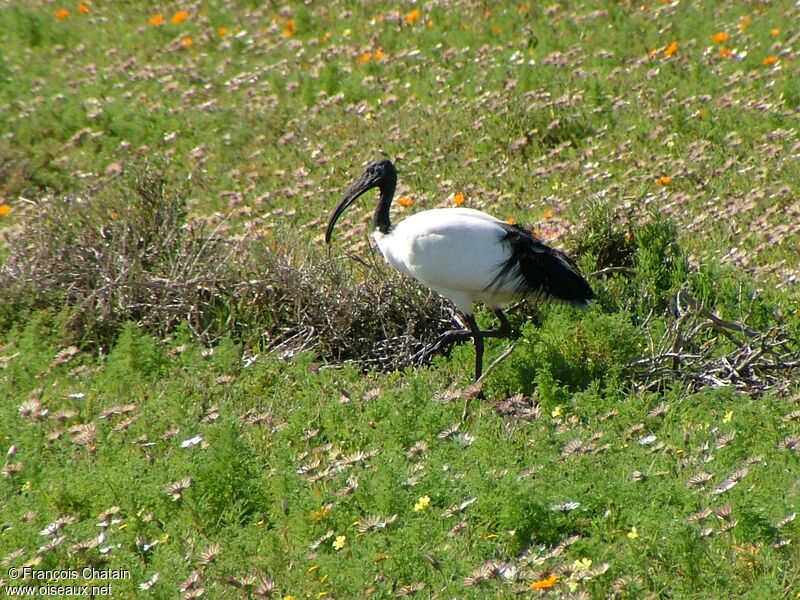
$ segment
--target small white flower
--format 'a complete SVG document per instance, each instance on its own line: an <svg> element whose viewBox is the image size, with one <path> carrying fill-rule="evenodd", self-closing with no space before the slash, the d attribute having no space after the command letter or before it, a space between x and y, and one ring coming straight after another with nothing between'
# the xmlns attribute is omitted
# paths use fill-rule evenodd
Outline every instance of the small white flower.
<svg viewBox="0 0 800 600"><path fill-rule="evenodd" d="M181 442L181 448L187 448L198 445L203 441L203 437L200 435L198 435Z"/></svg>

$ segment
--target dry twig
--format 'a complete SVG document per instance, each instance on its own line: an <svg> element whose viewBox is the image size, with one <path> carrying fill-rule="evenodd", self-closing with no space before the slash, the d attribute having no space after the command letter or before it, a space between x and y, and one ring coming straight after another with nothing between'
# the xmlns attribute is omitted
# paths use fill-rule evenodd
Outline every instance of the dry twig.
<svg viewBox="0 0 800 600"><path fill-rule="evenodd" d="M744 323L722 319L704 307L686 291L682 290L676 295L675 310L677 317L652 350L650 355L628 364L628 368L636 381L645 388L658 388L669 382L685 381L693 388L729 386L751 393L761 394L769 390L783 389L789 386L800 369L800 348L796 340L792 340L783 328L775 327L765 332L754 331ZM720 335L732 343L733 348L719 349Z"/></svg>

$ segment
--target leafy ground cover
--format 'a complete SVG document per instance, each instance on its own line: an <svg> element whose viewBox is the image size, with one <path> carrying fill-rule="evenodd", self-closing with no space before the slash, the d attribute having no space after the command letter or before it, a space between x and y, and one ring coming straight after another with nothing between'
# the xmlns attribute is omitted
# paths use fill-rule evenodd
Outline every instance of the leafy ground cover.
<svg viewBox="0 0 800 600"><path fill-rule="evenodd" d="M186 5L29 2L0 8L0 258L0 438L7 452L0 484L0 577L7 586L10 567L125 569L132 578L113 582L113 597L323 598L327 597L790 598L800 593L796 514L800 493L798 252L800 83L796 75L800 13L796 3L637 2L247 3L209 1ZM402 359L448 324L448 309L434 296L381 268L366 240L368 210L353 213L330 254L320 240L327 211L364 162L385 155L395 160L401 175L396 218L432 206L470 206L529 224L544 240L573 253L599 297L585 313L560 306L518 306L511 316L517 335L513 352L493 369L480 401L468 384L473 348L465 344L419 368ZM509 341L490 341L489 359L509 347Z"/></svg>

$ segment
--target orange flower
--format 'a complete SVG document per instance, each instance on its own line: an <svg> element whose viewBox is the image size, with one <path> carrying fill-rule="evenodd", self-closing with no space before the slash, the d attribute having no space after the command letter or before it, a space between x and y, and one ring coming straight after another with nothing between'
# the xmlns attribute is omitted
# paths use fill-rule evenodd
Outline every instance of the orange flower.
<svg viewBox="0 0 800 600"><path fill-rule="evenodd" d="M551 209L547 209L543 214L543 218L545 219L549 219L551 218L553 214Z"/></svg>
<svg viewBox="0 0 800 600"><path fill-rule="evenodd" d="M501 30L501 28L500 27L495 25L496 26L492 26L491 30L493 34L497 35L500 34Z"/></svg>
<svg viewBox="0 0 800 600"><path fill-rule="evenodd" d="M295 23L293 19L288 19L285 23L284 28L282 33L284 37L288 37L292 36L295 32L296 28L295 27Z"/></svg>
<svg viewBox="0 0 800 600"><path fill-rule="evenodd" d="M454 195L453 200L453 205L458 206L462 205L465 199L465 195L463 192L459 192Z"/></svg>
<svg viewBox="0 0 800 600"><path fill-rule="evenodd" d="M181 46L184 48L188 48L193 45L194 41L191 37L187 36L188 37L184 37L181 41Z"/></svg>
<svg viewBox="0 0 800 600"><path fill-rule="evenodd" d="M404 16L404 20L406 24L410 25L414 25L419 19L421 15L420 11L417 9L413 9Z"/></svg>
<svg viewBox="0 0 800 600"><path fill-rule="evenodd" d="M359 64L363 64L371 60L373 55L369 52L363 52L365 53L361 54L357 60Z"/></svg>
<svg viewBox="0 0 800 600"><path fill-rule="evenodd" d="M728 59L732 58L733 54L732 50L728 48L721 48L719 52L720 57L727 59Z"/></svg>
<svg viewBox="0 0 800 600"><path fill-rule="evenodd" d="M767 57L762 61L765 66L770 66L778 62L778 57L774 55Z"/></svg>
<svg viewBox="0 0 800 600"><path fill-rule="evenodd" d="M164 17L162 13L158 13L150 17L149 22L151 26L156 27L162 25L164 21Z"/></svg>
<svg viewBox="0 0 800 600"><path fill-rule="evenodd" d="M385 55L385 54L381 48L379 48L373 53L372 58L373 60L378 61L382 59Z"/></svg>
<svg viewBox="0 0 800 600"><path fill-rule="evenodd" d="M398 204L402 207L409 207L413 205L414 201L411 197L407 196L401 196L397 201Z"/></svg>
<svg viewBox="0 0 800 600"><path fill-rule="evenodd" d="M517 221L515 218L511 217L511 218L506 219L506 223L511 224L509 225L514 225L518 222Z"/></svg>
<svg viewBox="0 0 800 600"><path fill-rule="evenodd" d="M672 180L670 176L666 175L665 175L655 180L657 185L665 186L671 183Z"/></svg>
<svg viewBox="0 0 800 600"><path fill-rule="evenodd" d="M678 50L678 44L676 41L672 41L663 52L664 57L669 57L675 54Z"/></svg>
<svg viewBox="0 0 800 600"><path fill-rule="evenodd" d="M63 8L56 11L55 15L58 19L63 20L67 19L69 16L69 10Z"/></svg>
<svg viewBox="0 0 800 600"><path fill-rule="evenodd" d="M220 27L219 29L218 27L217 34L221 37L223 37L227 35L228 33L228 29L225 27Z"/></svg>
<svg viewBox="0 0 800 600"><path fill-rule="evenodd" d="M555 574L551 574L549 577L533 582L530 586L531 589L547 589L556 585L558 579Z"/></svg>
<svg viewBox="0 0 800 600"><path fill-rule="evenodd" d="M0 217L7 215L10 211L11 209L10 205L3 203L5 204L0 204Z"/></svg>
<svg viewBox="0 0 800 600"><path fill-rule="evenodd" d="M770 35L773 36L778 36L780 33L780 29L776 28L774 28L770 30Z"/></svg>
<svg viewBox="0 0 800 600"><path fill-rule="evenodd" d="M712 36L712 40L717 43L723 43L728 40L729 36L727 32L718 32Z"/></svg>
<svg viewBox="0 0 800 600"><path fill-rule="evenodd" d="M741 18L738 28L739 30L743 30L749 26L752 21L752 17L746 15Z"/></svg>
<svg viewBox="0 0 800 600"><path fill-rule="evenodd" d="M86 14L90 12L90 7L86 4L79 4L77 8L78 12L82 14Z"/></svg>
<svg viewBox="0 0 800 600"><path fill-rule="evenodd" d="M176 25L182 23L188 16L187 11L183 10L179 10L171 17L171 22Z"/></svg>

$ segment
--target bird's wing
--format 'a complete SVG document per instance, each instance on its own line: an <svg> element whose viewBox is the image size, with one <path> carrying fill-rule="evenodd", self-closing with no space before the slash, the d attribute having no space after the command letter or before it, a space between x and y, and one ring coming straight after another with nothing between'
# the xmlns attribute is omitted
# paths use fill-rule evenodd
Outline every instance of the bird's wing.
<svg viewBox="0 0 800 600"><path fill-rule="evenodd" d="M507 259L502 263L486 290L513 290L520 297L531 296L544 299L553 299L585 307L595 296L588 283L571 263L565 254L546 245L522 227L501 223L501 227L504 231L501 242L507 252Z"/></svg>

